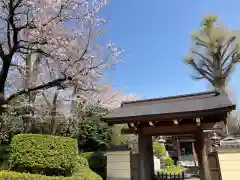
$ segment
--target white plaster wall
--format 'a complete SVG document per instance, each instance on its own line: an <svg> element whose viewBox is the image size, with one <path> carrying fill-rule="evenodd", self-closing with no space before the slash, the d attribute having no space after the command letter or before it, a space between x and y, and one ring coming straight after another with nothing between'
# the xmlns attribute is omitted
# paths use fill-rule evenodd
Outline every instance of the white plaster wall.
<svg viewBox="0 0 240 180"><path fill-rule="evenodd" d="M117 151L115 152L110 152L106 153L107 157L107 179L131 179L131 175L130 160L130 151Z"/></svg>
<svg viewBox="0 0 240 180"><path fill-rule="evenodd" d="M160 160L160 159L155 156L154 157L154 170L156 175L158 171L159 173L161 165Z"/></svg>
<svg viewBox="0 0 240 180"><path fill-rule="evenodd" d="M224 152L220 152L218 153L220 166L222 176L222 180L240 180L240 151L233 151L233 149L227 151L225 150Z"/></svg>

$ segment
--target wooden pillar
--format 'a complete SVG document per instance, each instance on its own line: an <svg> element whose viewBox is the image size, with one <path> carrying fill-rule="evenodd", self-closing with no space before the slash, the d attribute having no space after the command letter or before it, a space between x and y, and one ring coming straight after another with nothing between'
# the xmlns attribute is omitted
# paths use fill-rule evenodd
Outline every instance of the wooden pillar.
<svg viewBox="0 0 240 180"><path fill-rule="evenodd" d="M198 159L198 163L200 170L200 180L211 180L210 170L209 168L208 159L207 150L207 146L204 135L203 131L199 129L196 134L196 138L195 147L197 153Z"/></svg>
<svg viewBox="0 0 240 180"><path fill-rule="evenodd" d="M138 137L139 155L139 163L140 163L139 167L140 167L139 171L140 175L140 180L152 180L154 176L154 169L153 152L152 138L151 136L147 136L142 134L139 134Z"/></svg>
<svg viewBox="0 0 240 180"><path fill-rule="evenodd" d="M195 165L196 166L197 166L197 162L198 162L197 156L195 148L195 144L193 140L192 145L193 156Z"/></svg>
<svg viewBox="0 0 240 180"><path fill-rule="evenodd" d="M176 141L176 145L178 157L178 160L181 161L182 160L181 155L181 150L179 138L177 136Z"/></svg>

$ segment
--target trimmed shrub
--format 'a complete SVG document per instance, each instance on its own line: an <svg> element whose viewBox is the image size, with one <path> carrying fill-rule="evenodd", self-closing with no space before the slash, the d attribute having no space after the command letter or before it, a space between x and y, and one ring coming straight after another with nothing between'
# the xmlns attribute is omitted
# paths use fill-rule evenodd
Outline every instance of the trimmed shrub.
<svg viewBox="0 0 240 180"><path fill-rule="evenodd" d="M11 142L10 147L10 153L9 160L11 169L22 172L28 172L44 174L49 175L57 175L70 176L73 172L76 167L77 163L77 141L74 139L66 137L61 137L48 135L36 134L21 134L14 136Z"/></svg>
<svg viewBox="0 0 240 180"><path fill-rule="evenodd" d="M88 160L94 152L84 152L80 153L80 155L81 156Z"/></svg>
<svg viewBox="0 0 240 180"><path fill-rule="evenodd" d="M71 177L66 177L60 176L56 177L52 176L47 176L36 174L23 173L13 172L1 171L0 174L0 180L102 180L100 176L96 174L88 168L82 166L81 171L80 171L75 175Z"/></svg>
<svg viewBox="0 0 240 180"><path fill-rule="evenodd" d="M165 166L170 167L171 167L175 164L174 163L173 159L169 156L165 158L164 162Z"/></svg>
<svg viewBox="0 0 240 180"><path fill-rule="evenodd" d="M154 155L158 157L159 158L165 155L166 151L165 146L162 144L158 142L153 142L153 145Z"/></svg>
<svg viewBox="0 0 240 180"><path fill-rule="evenodd" d="M78 154L77 159L78 164L86 167L89 167L88 160L84 157L79 155Z"/></svg>
<svg viewBox="0 0 240 180"><path fill-rule="evenodd" d="M84 152L86 153L81 153L81 156L85 157L88 161L89 166L90 168L104 179L106 179L106 172L107 160L105 155L103 154L105 153L99 152Z"/></svg>

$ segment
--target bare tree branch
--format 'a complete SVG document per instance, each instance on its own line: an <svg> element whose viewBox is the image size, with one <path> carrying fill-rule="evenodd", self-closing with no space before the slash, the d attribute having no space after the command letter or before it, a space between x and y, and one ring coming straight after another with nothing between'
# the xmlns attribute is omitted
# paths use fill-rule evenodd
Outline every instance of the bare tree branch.
<svg viewBox="0 0 240 180"><path fill-rule="evenodd" d="M2 44L0 44L0 56L3 62L5 55L5 54L2 47Z"/></svg>
<svg viewBox="0 0 240 180"><path fill-rule="evenodd" d="M231 37L226 43L226 44L223 45L224 49L220 58L222 59L225 55L225 54L229 48L229 47L236 38L235 36Z"/></svg>
<svg viewBox="0 0 240 180"><path fill-rule="evenodd" d="M197 55L201 57L202 59L207 61L211 66L212 64L211 60L200 53L196 51L192 51L192 53Z"/></svg>
<svg viewBox="0 0 240 180"><path fill-rule="evenodd" d="M222 63L222 67L223 67L232 55L236 52L236 48L234 49L223 59Z"/></svg>
<svg viewBox="0 0 240 180"><path fill-rule="evenodd" d="M50 102L47 98L44 92L41 93L43 97L49 108L51 108L52 104Z"/></svg>
<svg viewBox="0 0 240 180"><path fill-rule="evenodd" d="M69 76L68 79L65 75L63 78L59 78L44 84L34 87L21 90L15 93L10 95L7 99L7 101L10 101L18 96L29 92L38 90L42 89L46 89L57 86L62 85L60 84L69 79L71 80L71 79Z"/></svg>
<svg viewBox="0 0 240 180"><path fill-rule="evenodd" d="M212 75L206 71L198 67L196 63L194 62L191 63L191 64L194 68L202 77L206 78L209 82L213 83Z"/></svg>
<svg viewBox="0 0 240 180"><path fill-rule="evenodd" d="M68 66L65 70L65 73L69 67L71 67L78 62L82 60L83 60L83 58L87 52L88 50L89 45L91 36L91 25L88 32L87 42L85 47L81 55L78 59L79 60L77 60L70 64Z"/></svg>
<svg viewBox="0 0 240 180"><path fill-rule="evenodd" d="M202 46L206 48L209 48L209 45L198 37L194 37L197 42L196 41L196 45L198 45Z"/></svg>

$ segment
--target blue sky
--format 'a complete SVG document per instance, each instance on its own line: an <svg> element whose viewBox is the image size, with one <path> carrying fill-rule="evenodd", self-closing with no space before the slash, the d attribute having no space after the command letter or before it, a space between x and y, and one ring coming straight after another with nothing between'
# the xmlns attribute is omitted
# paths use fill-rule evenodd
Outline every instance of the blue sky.
<svg viewBox="0 0 240 180"><path fill-rule="evenodd" d="M122 63L118 65L108 78L115 88L123 87L126 93L134 93L143 98L161 97L165 96L198 92L207 90L211 87L204 81L195 81L190 77L191 69L183 63L183 58L189 49L190 41L190 36L193 31L199 29L199 25L202 18L205 14L216 14L219 18L227 27L232 28L240 29L240 2L237 0L203 0L199 1L187 0L182 1L176 0L112 0L110 4L102 10L102 14L109 22L107 33L107 38L125 50L124 55L121 57ZM237 98L240 97L240 86L239 84L240 70L239 68L232 74L229 86L235 91Z"/></svg>

